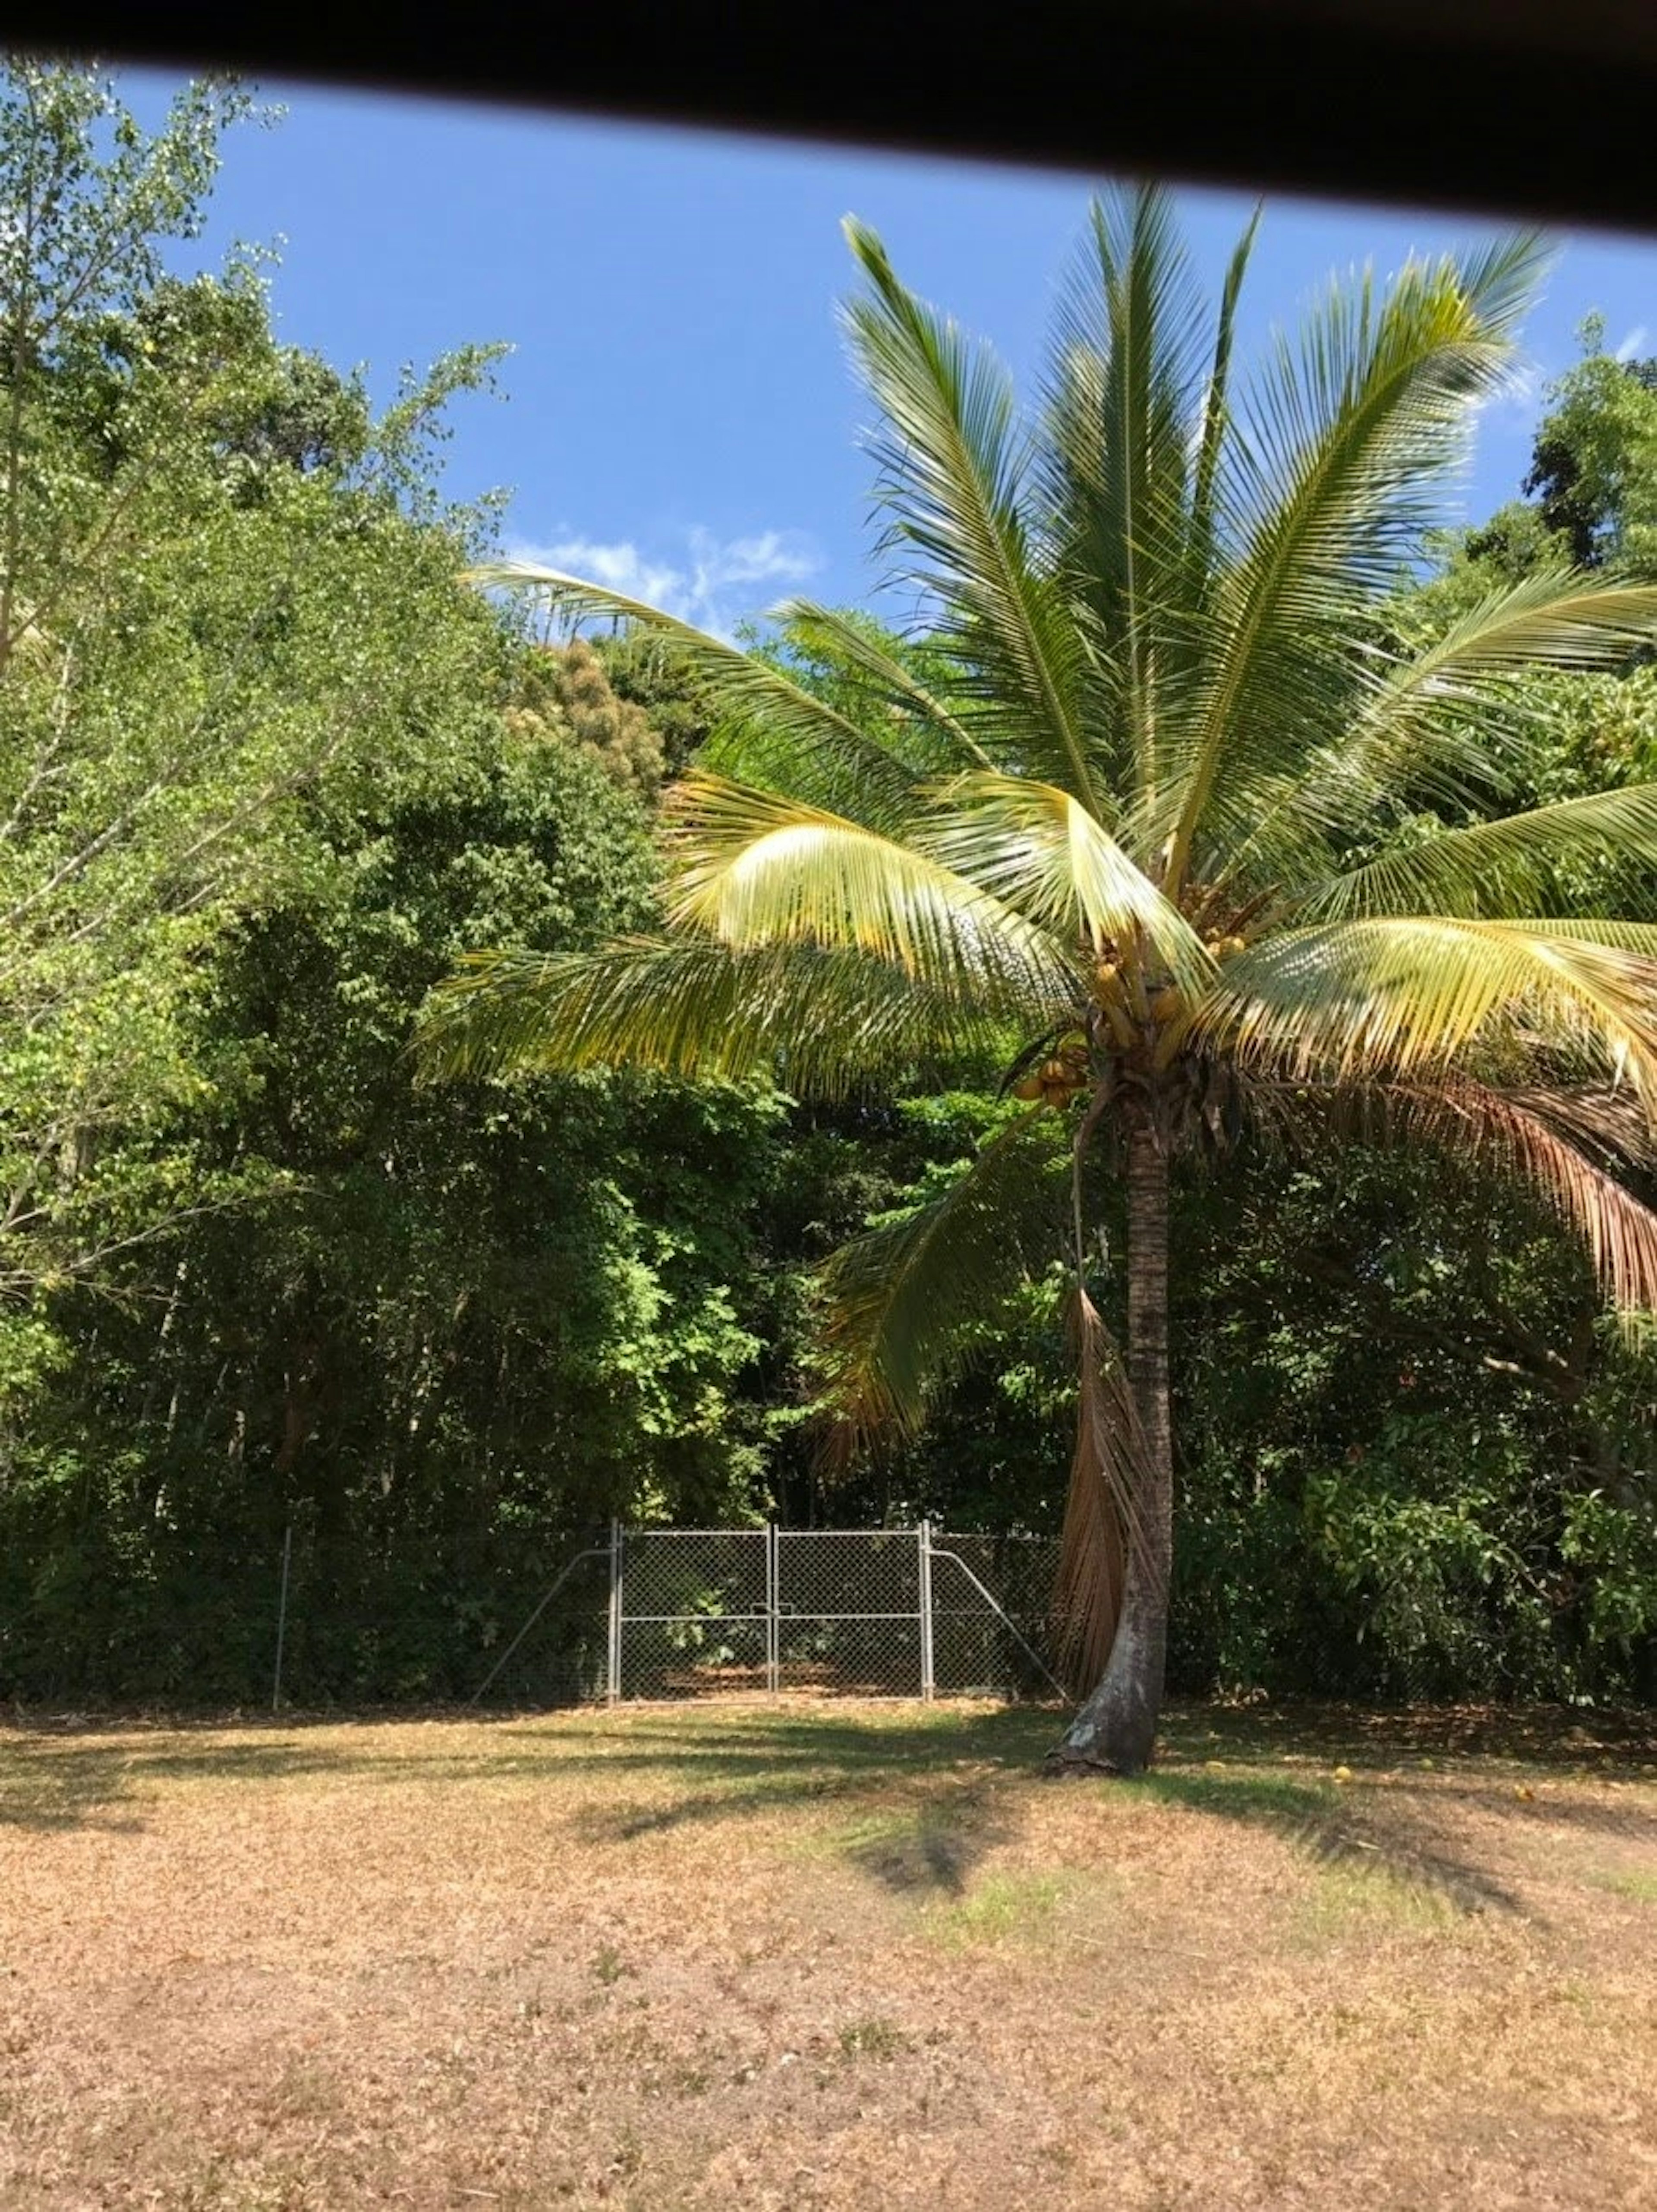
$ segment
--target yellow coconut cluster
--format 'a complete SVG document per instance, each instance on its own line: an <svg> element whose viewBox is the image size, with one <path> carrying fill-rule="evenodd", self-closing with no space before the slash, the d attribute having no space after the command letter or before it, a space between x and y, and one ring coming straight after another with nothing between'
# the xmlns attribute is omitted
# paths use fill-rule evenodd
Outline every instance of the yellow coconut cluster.
<svg viewBox="0 0 1657 2212"><path fill-rule="evenodd" d="M1186 1010L1186 996L1170 982L1148 992L1139 973L1126 971L1115 960L1106 957L1096 963L1092 994L1104 1014L1116 1043L1125 1049L1144 1043L1147 1027L1163 1027ZM1079 1030L1059 1040L1053 1054L1013 1086L1012 1096L1023 1102L1060 1108L1090 1085L1088 1037ZM1206 938L1207 947L1217 962L1224 963L1247 949L1245 939L1234 933Z"/></svg>
<svg viewBox="0 0 1657 2212"><path fill-rule="evenodd" d="M1146 1023L1160 1024L1172 1018L1185 1004L1181 994L1171 985L1165 984L1148 993L1139 975L1126 975L1114 961L1104 959L1095 969L1095 995L1105 1013L1118 1042L1125 1046L1135 1042Z"/></svg>
<svg viewBox="0 0 1657 2212"><path fill-rule="evenodd" d="M1078 1032L1060 1041L1055 1053L1015 1085L1012 1095L1022 1101L1060 1108L1089 1085L1087 1040Z"/></svg>

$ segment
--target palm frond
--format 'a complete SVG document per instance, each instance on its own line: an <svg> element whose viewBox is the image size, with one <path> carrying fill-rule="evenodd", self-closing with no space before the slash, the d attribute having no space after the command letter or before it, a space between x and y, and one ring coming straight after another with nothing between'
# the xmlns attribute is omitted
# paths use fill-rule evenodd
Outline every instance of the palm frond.
<svg viewBox="0 0 1657 2212"><path fill-rule="evenodd" d="M1544 1106L1463 1079L1441 1086L1388 1086L1367 1098L1367 1133L1435 1143L1460 1163L1479 1160L1534 1190L1586 1246L1607 1301L1624 1316L1657 1314L1657 1216L1552 1123L1554 1116L1569 1116L1569 1105L1556 1098Z"/></svg>
<svg viewBox="0 0 1657 2212"><path fill-rule="evenodd" d="M1157 648L1160 634L1177 617L1187 559L1191 425L1199 408L1209 347L1203 301L1175 224L1172 195L1155 185L1102 195L1093 202L1084 244L1059 298L1047 395L1044 479L1059 561L1075 595L1086 603L1105 670L1113 729L1107 753L1130 788L1142 793L1157 782Z"/></svg>
<svg viewBox="0 0 1657 2212"><path fill-rule="evenodd" d="M1217 497L1220 468L1230 415L1229 389L1237 307L1261 221L1262 205L1258 204L1230 258L1223 287L1210 376L1203 405L1202 423L1193 484L1188 588L1195 603L1205 598L1209 590L1215 550Z"/></svg>
<svg viewBox="0 0 1657 2212"><path fill-rule="evenodd" d="M1624 787L1446 831L1420 844L1384 854L1375 860L1310 887L1290 902L1290 912L1305 921L1429 911L1460 916L1540 915L1570 895L1561 874L1586 863L1635 864L1646 872L1657 870L1657 783Z"/></svg>
<svg viewBox="0 0 1657 2212"><path fill-rule="evenodd" d="M877 497L889 516L882 550L902 551L905 577L945 609L941 643L961 659L963 683L975 698L974 727L980 741L998 757L1034 758L1097 813L1103 806L1080 724L1077 699L1083 666L1079 637L1059 586L1035 558L1023 500L1029 448L1005 369L950 319L936 313L901 284L876 234L849 218L846 234L871 289L848 304L844 319L855 358L885 420L872 444L880 469Z"/></svg>
<svg viewBox="0 0 1657 2212"><path fill-rule="evenodd" d="M938 775L970 766L990 769L996 764L974 738L968 723L924 685L909 668L838 611L798 596L774 609L774 618L854 678L861 679L871 699L901 714L919 741L902 749L904 761L918 774Z"/></svg>
<svg viewBox="0 0 1657 2212"><path fill-rule="evenodd" d="M1138 1499L1144 1495L1146 1455L1140 1425L1121 1355L1084 1288L1072 1293L1070 1318L1078 1379L1077 1425L1053 1592L1054 1644L1062 1671L1078 1696L1089 1694L1108 1664L1120 1616L1127 1556L1139 1527Z"/></svg>
<svg viewBox="0 0 1657 2212"><path fill-rule="evenodd" d="M1537 665L1581 671L1617 667L1657 629L1657 588L1570 570L1547 570L1494 592L1462 616L1436 641L1409 658L1374 656L1371 679L1357 695L1337 741L1326 744L1261 805L1259 822L1229 857L1235 870L1266 844L1272 830L1286 818L1311 826L1350 831L1373 820L1376 807L1406 803L1456 806L1478 803L1509 787L1532 760L1543 733L1512 680Z"/></svg>
<svg viewBox="0 0 1657 2212"><path fill-rule="evenodd" d="M564 955L499 951L474 954L434 994L416 1036L416 1054L426 1077L498 1076L532 1071L628 1066L691 1079L771 1080L801 1097L852 1097L909 1076L935 1074L962 1055L1004 1049L1006 1033L978 1006L929 989L901 970L863 956L788 945L743 954L702 938L621 939L594 951Z"/></svg>
<svg viewBox="0 0 1657 2212"><path fill-rule="evenodd" d="M931 1394L970 1356L973 1327L992 1318L1028 1274L1031 1256L1042 1249L1061 1215L1063 1149L1055 1142L1053 1117L1038 1108L1019 1117L982 1150L943 1194L900 1218L871 1230L842 1247L824 1267L822 1281L835 1443L843 1449L889 1427L911 1431L920 1425Z"/></svg>
<svg viewBox="0 0 1657 2212"><path fill-rule="evenodd" d="M779 758L776 765L798 777L829 777L837 797L855 791L869 819L901 820L914 788L918 773L895 751L878 744L863 728L769 663L641 601L605 586L521 561L504 560L479 564L467 572L469 580L482 588L531 594L556 613L574 622L608 617L634 623L671 641L690 670L704 682L721 714L740 735L758 731ZM751 773L757 757L752 746L743 757Z"/></svg>
<svg viewBox="0 0 1657 2212"><path fill-rule="evenodd" d="M1508 371L1517 304L1539 274L1536 241L1520 239L1465 264L1410 263L1379 301L1370 277L1332 289L1294 346L1285 339L1233 426L1222 514L1235 548L1216 592L1212 617L1219 641L1185 744L1181 786L1170 830L1170 884L1179 886L1200 830L1222 851L1255 826L1250 793L1262 775L1280 775L1332 722L1331 707L1352 681L1347 631L1353 602L1381 587L1434 514L1430 498L1465 447L1475 407Z"/></svg>
<svg viewBox="0 0 1657 2212"><path fill-rule="evenodd" d="M1128 948L1143 938L1170 975L1188 992L1204 991L1217 972L1211 955L1191 926L1092 817L1068 793L1027 777L976 775L958 778L936 793L915 833L916 842L942 865L969 878L1071 944L1088 939L1097 954L1111 943Z"/></svg>
<svg viewBox="0 0 1657 2212"><path fill-rule="evenodd" d="M1448 1070L1474 1045L1541 1047L1574 1056L1583 1066L1628 1073L1648 1101L1657 1095L1657 928L1630 924L1408 916L1332 922L1277 932L1227 965L1190 1030L1253 1061L1313 1075L1405 1077Z"/></svg>
<svg viewBox="0 0 1657 2212"><path fill-rule="evenodd" d="M1545 568L1489 594L1421 651L1393 665L1385 681L1370 694L1350 734L1347 748L1355 763L1376 787L1387 787L1417 778L1423 741L1442 720L1447 702L1479 710L1497 702L1506 681L1539 665L1578 671L1616 668L1657 632L1657 588L1612 575Z"/></svg>
<svg viewBox="0 0 1657 2212"><path fill-rule="evenodd" d="M1657 1164L1657 1133L1631 1093L1611 1085L1565 1086L1504 1085L1500 1094L1508 1103L1544 1122L1602 1165L1633 1165L1647 1170Z"/></svg>
<svg viewBox="0 0 1657 2212"><path fill-rule="evenodd" d="M950 990L976 989L986 1000L1036 1015L1075 999L1075 971L1059 945L1042 927L917 847L778 796L693 771L669 799L667 911L672 923L707 932L737 951L792 942L860 951Z"/></svg>

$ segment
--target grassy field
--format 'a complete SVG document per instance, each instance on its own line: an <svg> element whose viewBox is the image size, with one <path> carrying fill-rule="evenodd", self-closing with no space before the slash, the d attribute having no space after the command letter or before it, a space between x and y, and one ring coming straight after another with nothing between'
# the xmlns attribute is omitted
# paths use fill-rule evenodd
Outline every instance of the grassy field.
<svg viewBox="0 0 1657 2212"><path fill-rule="evenodd" d="M1156 1776L1133 1784L1044 1781L1034 1769L1055 1720L1029 1711L752 1705L504 1719L193 1727L45 1723L0 1732L0 2203L7 2207L695 2206L756 2207L1657 2207L1657 1730L1464 1712L1399 1717L1181 1710Z"/></svg>

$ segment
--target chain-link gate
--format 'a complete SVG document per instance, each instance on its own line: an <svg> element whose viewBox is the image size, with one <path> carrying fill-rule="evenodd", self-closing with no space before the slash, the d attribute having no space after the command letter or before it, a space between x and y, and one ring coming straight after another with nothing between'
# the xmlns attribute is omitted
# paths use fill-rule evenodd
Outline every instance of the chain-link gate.
<svg viewBox="0 0 1657 2212"><path fill-rule="evenodd" d="M1046 1654L1056 1546L1048 1539L946 1536L928 1523L901 1530L622 1529L610 1531L606 1694L611 1698L671 1698L723 1691L827 1692L870 1697L1041 1693L1059 1688Z"/></svg>
<svg viewBox="0 0 1657 2212"><path fill-rule="evenodd" d="M622 1531L612 1531L608 1693L611 1697L670 1698L716 1690L763 1690L772 1686L774 1640L774 1545L770 1529Z"/></svg>
<svg viewBox="0 0 1657 2212"><path fill-rule="evenodd" d="M831 1689L851 1694L911 1696L928 1693L921 1546L917 1531L777 1531L773 1535L776 1559L777 1636L776 1689Z"/></svg>

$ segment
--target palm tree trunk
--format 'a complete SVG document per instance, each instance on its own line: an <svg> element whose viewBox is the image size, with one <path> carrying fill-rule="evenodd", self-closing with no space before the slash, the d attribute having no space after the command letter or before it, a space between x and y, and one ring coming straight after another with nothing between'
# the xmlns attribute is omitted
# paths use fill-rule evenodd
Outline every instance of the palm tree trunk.
<svg viewBox="0 0 1657 2212"><path fill-rule="evenodd" d="M1145 1476L1134 1515L1120 1619L1105 1672L1048 1761L1056 1769L1138 1773L1151 1762L1162 1695L1172 1548L1173 1474L1168 1380L1168 1281L1169 1159L1162 1135L1150 1119L1135 1118L1127 1133L1127 1370L1144 1443Z"/></svg>

